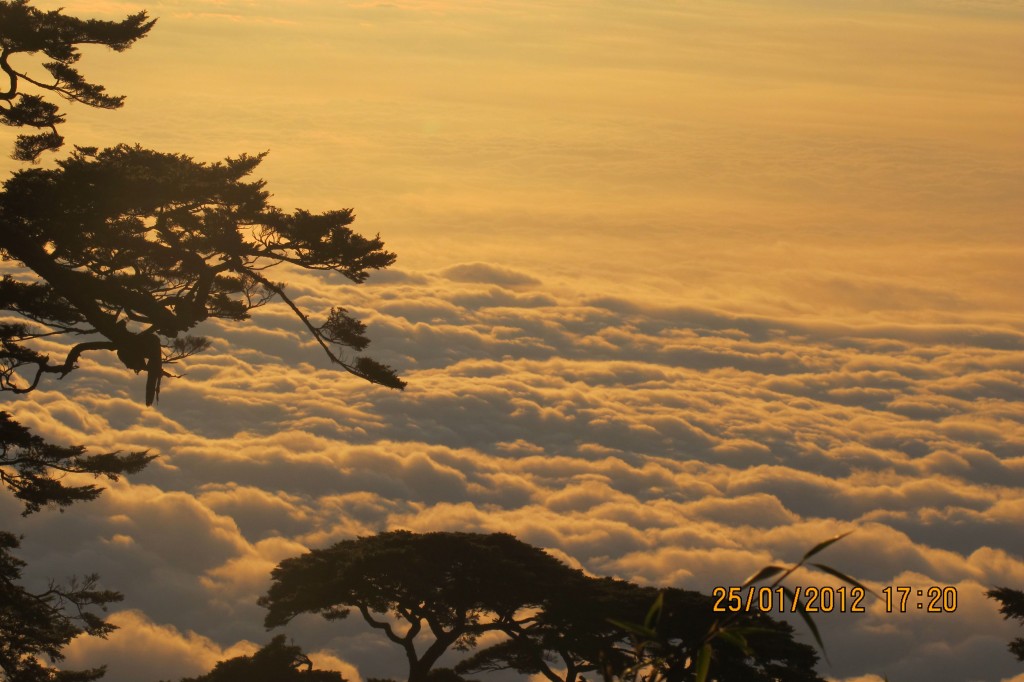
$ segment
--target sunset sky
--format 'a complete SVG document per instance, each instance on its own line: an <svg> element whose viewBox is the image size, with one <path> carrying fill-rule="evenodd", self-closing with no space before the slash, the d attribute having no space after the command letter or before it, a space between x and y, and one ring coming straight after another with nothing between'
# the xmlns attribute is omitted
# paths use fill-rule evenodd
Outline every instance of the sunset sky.
<svg viewBox="0 0 1024 682"><path fill-rule="evenodd" d="M150 449L161 457L141 474L111 486L98 501L13 522L35 580L94 571L126 597L110 614L120 629L107 640L78 639L67 649L69 667L109 663L109 682L179 679L269 642L257 602L277 561L338 541L387 529L506 531L594 574L701 590L738 583L767 562L795 560L820 539L854 530L820 558L871 585L956 586L956 613L888 615L877 601L864 614L834 614L819 621L832 664L820 674L841 682L1024 681L1024 670L1005 647L1022 629L1003 620L983 591L997 585L1024 589L1024 6L1022 0L392 0L69 1L32 4L110 20L143 9L160 19L150 35L124 54L85 49L82 72L128 100L116 113L70 106L63 132L71 143L98 146L127 142L207 160L270 150L258 173L283 209L355 208L357 232L380 235L398 263L358 287L333 276L286 272L290 292L313 312L343 304L369 324L370 355L393 365L410 386L399 394L334 371L285 306L269 304L245 324L207 323L214 349L185 363L183 378L166 379L156 408L142 405L143 380L97 354L62 382L50 381L28 397L4 395L4 409L48 439L100 451ZM320 667L342 670L350 681L405 674L397 648L356 618L333 624L309 616L283 629ZM792 585L837 585L824 573L803 573ZM15 519L19 506L0 495L0 514ZM19 168L4 152L0 172Z"/></svg>

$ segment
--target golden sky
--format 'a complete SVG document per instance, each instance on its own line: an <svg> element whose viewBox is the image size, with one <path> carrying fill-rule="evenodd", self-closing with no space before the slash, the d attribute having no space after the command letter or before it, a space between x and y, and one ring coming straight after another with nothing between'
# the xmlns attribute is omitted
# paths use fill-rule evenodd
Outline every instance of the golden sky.
<svg viewBox="0 0 1024 682"><path fill-rule="evenodd" d="M660 297L667 288L686 300L715 298L739 308L779 305L826 316L870 313L979 315L1005 322L1024 286L1020 273L1024 140L1022 8L1019 2L656 2L260 2L74 3L78 11L114 16L146 6L160 26L128 54L90 53L88 70L113 91L129 94L129 106L118 114L72 110L69 138L109 144L129 140L207 158L270 149L263 171L282 205L322 208L353 205L365 230L381 233L401 256L401 267L434 268L477 259L540 271L563 283Z"/></svg>
<svg viewBox="0 0 1024 682"><path fill-rule="evenodd" d="M31 519L25 526L27 555L59 566L32 538L70 538L68 546L128 596L110 642L76 641L68 661L76 666L111 660L110 681L191 675L268 639L255 603L276 560L356 534L391 528L505 530L598 573L700 589L742 578L767 561L794 559L817 540L854 527L859 531L830 550L829 561L878 586L908 582L959 586L961 610L939 616L848 615L824 620L833 667L822 672L848 682L943 679L1021 680L1004 645L1015 634L980 593L994 584L1024 587L1020 534L1024 513L1024 229L1024 4L1018 0L528 1L169 1L146 3L97 1L34 4L107 19L145 8L160 20L150 36L124 54L87 50L82 70L129 100L117 113L68 108L70 142L99 146L129 141L206 160L270 149L260 173L283 208L356 208L358 231L380 234L399 262L361 288L296 273L293 289L312 310L339 303L365 315L374 349L411 383L404 395L362 385L330 372L284 309L267 308L247 327L223 328L213 353L190 361L186 378L167 381L157 411L139 405L137 379L96 363L8 408L47 437L104 448L152 447L164 455L156 466L80 511ZM349 679L399 673L373 667L389 646L356 624L327 625L297 620L296 642L321 654L322 668L344 660Z"/></svg>

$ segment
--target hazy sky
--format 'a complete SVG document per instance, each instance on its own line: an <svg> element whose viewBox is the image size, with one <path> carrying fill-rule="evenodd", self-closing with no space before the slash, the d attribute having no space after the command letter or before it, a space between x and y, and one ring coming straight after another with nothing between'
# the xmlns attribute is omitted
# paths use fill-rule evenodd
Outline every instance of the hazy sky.
<svg viewBox="0 0 1024 682"><path fill-rule="evenodd" d="M355 208L357 230L382 237L399 262L361 287L297 272L289 289L314 311L344 304L370 322L371 354L396 366L410 387L397 394L331 371L284 307L268 306L246 326L209 325L215 350L188 363L186 377L166 381L157 410L141 406L142 379L97 362L4 408L50 439L105 449L152 448L162 456L149 470L66 514L43 513L24 522L24 558L43 576L95 570L127 599L111 617L122 628L107 641L79 640L68 649L72 666L109 662L111 682L178 678L269 641L256 602L276 561L345 538L386 529L508 531L594 573L696 589L737 583L766 562L792 560L825 536L857 529L822 558L873 585L956 586L956 614L837 614L821 622L833 665L821 673L846 682L1024 679L1005 644L1020 632L982 592L999 584L1024 589L1024 229L1024 3L1018 0L501 2L435 1L360 2L231 0L136 3L60 2L69 14L114 17L144 8L160 19L151 36L124 54L87 50L82 70L129 100L118 113L69 108L68 140L89 146L133 142L206 160L270 149L260 173L283 208ZM309 617L286 629L320 666L344 669L349 680L398 674L390 644L357 621L329 624ZM805 574L795 584L835 584L826 574Z"/></svg>

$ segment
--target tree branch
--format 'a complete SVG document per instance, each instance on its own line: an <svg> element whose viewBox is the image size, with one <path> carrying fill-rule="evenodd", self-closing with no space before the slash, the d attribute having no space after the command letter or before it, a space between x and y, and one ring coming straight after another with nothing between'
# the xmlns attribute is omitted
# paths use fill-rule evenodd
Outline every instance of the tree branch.
<svg viewBox="0 0 1024 682"><path fill-rule="evenodd" d="M364 619L369 624L374 628L383 630L386 636L392 641L399 644L405 645L407 642L407 637L400 637L395 634L390 624L386 622L378 621L371 616L368 607L364 604L359 604L358 607Z"/></svg>
<svg viewBox="0 0 1024 682"><path fill-rule="evenodd" d="M62 378L73 370L79 357L83 352L93 350L115 350L116 346L111 342L104 342L97 341L80 343L73 347L66 357L62 365L54 366L47 363L36 363L38 368L32 383L28 387L20 388L11 385L10 389L13 393L20 394L28 393L35 389L44 373L58 373Z"/></svg>
<svg viewBox="0 0 1024 682"><path fill-rule="evenodd" d="M8 91L0 93L0 99L11 101L17 94L17 72L9 65L8 60L9 54L11 53L9 49L5 48L0 53L0 68L8 75L9 81Z"/></svg>

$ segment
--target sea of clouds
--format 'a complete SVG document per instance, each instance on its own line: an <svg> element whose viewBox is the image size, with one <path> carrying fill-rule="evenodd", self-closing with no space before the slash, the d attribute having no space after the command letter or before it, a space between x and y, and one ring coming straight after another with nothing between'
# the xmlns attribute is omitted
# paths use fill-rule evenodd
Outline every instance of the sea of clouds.
<svg viewBox="0 0 1024 682"><path fill-rule="evenodd" d="M820 624L832 664L821 672L838 679L1010 679L1018 668L1005 646L1019 632L982 593L994 586L1024 587L1019 521L1024 515L1024 335L1005 327L891 324L861 327L724 313L708 306L660 307L620 298L546 289L541 275L472 261L438 271L381 273L362 286L339 286L297 273L290 290L305 308L322 312L340 301L369 322L372 354L398 368L410 386L402 393L374 387L331 369L284 306L267 306L245 325L210 323L214 349L183 364L183 377L166 379L158 406L143 407L141 380L112 365L90 361L68 378L4 406L26 425L57 442L87 444L92 451L149 449L161 456L144 473L111 485L99 500L62 513L42 512L18 524L33 580L95 571L126 596L110 617L121 628L107 640L78 639L68 648L68 666L109 663L111 682L167 678L202 672L224 657L246 653L269 640L256 599L268 588L270 571L280 560L339 540L391 529L508 532L594 574L700 590L738 583L767 562L794 561L819 540L853 530L820 558L878 590L887 585L953 586L959 599L954 613L885 613L884 603L869 598L867 612L823 615ZM393 645L355 619L335 624L304 616L285 629L323 667L343 670L350 679L403 675ZM828 574L805 571L793 585L840 585ZM7 496L0 503L14 517L17 505Z"/></svg>

